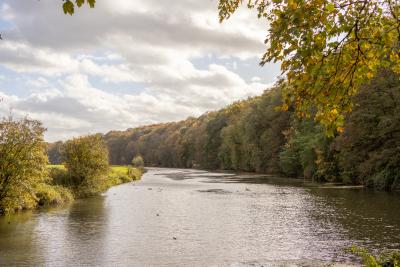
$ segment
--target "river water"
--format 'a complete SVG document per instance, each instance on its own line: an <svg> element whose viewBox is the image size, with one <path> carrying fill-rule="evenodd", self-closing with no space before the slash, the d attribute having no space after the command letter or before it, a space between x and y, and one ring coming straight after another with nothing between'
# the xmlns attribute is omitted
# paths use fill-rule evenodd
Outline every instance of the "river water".
<svg viewBox="0 0 400 267"><path fill-rule="evenodd" d="M342 264L357 265L357 261L343 249L356 244L371 249L400 249L400 195L396 193L377 192L358 189L323 188L303 185L301 181L255 175L238 175L191 170L154 168L149 170L140 181L114 187L100 197L76 201L73 205L53 209L25 212L12 216L0 218L0 266L19 265L44 266L326 266L334 262L338 267Z"/></svg>

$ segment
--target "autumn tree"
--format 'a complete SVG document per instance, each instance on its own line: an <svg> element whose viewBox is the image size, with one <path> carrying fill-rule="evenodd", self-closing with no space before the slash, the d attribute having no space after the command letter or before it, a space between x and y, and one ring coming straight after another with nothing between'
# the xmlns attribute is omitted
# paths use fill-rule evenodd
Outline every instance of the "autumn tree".
<svg viewBox="0 0 400 267"><path fill-rule="evenodd" d="M281 107L286 110L290 104L294 104L298 115L303 116L309 116L312 108L317 107L316 118L326 126L329 135L333 135L335 130L341 131L344 120L344 114L352 110L352 99L362 84L374 77L380 68L390 68L396 73L400 73L400 55L399 51L400 23L400 1L394 0L248 0L246 6L257 11L259 18L266 18L268 25L268 34L265 42L267 47L266 51L261 60L261 65L270 62L280 62L282 73L286 76L285 102ZM219 0L219 16L221 22L229 18L239 7L243 0Z"/></svg>
<svg viewBox="0 0 400 267"><path fill-rule="evenodd" d="M30 206L29 202L35 202L37 199L35 193L35 186L39 183L44 181L47 175L46 165L47 165L46 145L43 139L43 135L45 129L39 121L26 118L19 120L15 120L11 117L7 117L2 119L0 123L0 208L1 212L9 212L20 208Z"/></svg>
<svg viewBox="0 0 400 267"><path fill-rule="evenodd" d="M108 150L100 134L96 134L72 139L64 144L63 157L65 166L68 172L68 175L76 192L80 196L90 195L98 193L104 190L108 187L107 181L108 177L107 177L109 169L108 156Z"/></svg>

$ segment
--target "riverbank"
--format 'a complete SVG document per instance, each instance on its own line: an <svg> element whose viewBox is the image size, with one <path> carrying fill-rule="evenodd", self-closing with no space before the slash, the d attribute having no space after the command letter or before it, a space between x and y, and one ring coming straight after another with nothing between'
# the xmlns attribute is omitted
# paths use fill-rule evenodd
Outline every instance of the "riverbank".
<svg viewBox="0 0 400 267"><path fill-rule="evenodd" d="M30 190L30 194L26 197L14 211L15 212L59 205L71 204L76 199L84 199L96 195L73 186L68 175L66 168L62 165L47 165L48 177L45 183L40 183L34 188ZM114 186L125 183L131 182L136 180L140 180L144 171L130 166L123 166L115 165L110 167L107 176L105 176L104 180L101 184L101 188L98 188L99 192L103 192Z"/></svg>

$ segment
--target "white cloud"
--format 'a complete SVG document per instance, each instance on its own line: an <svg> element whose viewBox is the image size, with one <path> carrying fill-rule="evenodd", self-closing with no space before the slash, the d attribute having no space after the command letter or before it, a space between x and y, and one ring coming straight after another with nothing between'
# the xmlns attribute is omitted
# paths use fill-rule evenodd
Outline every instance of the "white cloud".
<svg viewBox="0 0 400 267"><path fill-rule="evenodd" d="M180 0L162 1L151 0L145 1L108 0L98 1L96 9L80 8L73 17L63 15L59 1L45 0L39 1L5 0L0 11L13 26L3 32L7 39L0 43L0 66L9 72L0 76L12 75L17 77L25 77L23 85L30 87L25 95L12 94L13 84L0 80L0 95L4 100L0 105L0 113L5 113L11 106L18 115L28 114L42 120L49 129L47 138L54 140L92 132L104 132L114 129L122 129L150 123L163 122L199 115L207 110L216 109L242 98L259 94L274 80L273 76L262 77L258 67L248 63L257 61L264 49L265 22L257 20L252 13L244 9L226 23L219 24L217 14L217 1Z"/></svg>

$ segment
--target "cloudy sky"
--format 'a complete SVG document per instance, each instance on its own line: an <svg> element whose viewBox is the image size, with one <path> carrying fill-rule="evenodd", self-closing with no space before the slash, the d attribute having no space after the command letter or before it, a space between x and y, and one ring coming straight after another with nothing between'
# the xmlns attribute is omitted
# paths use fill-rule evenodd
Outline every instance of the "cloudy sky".
<svg viewBox="0 0 400 267"><path fill-rule="evenodd" d="M71 17L63 14L60 0L0 0L0 32L4 40L0 41L0 113L3 117L12 110L14 116L29 116L42 121L48 130L46 137L47 141L63 140L77 135L114 130L120 130L141 125L185 119L189 116L197 116L209 110L215 110L236 100L259 94L273 83L279 74L279 66L273 63L259 68L258 63L265 48L263 42L267 30L265 22L257 19L254 13L243 9L224 24L218 23L217 0L98 0L95 9L81 8Z"/></svg>

